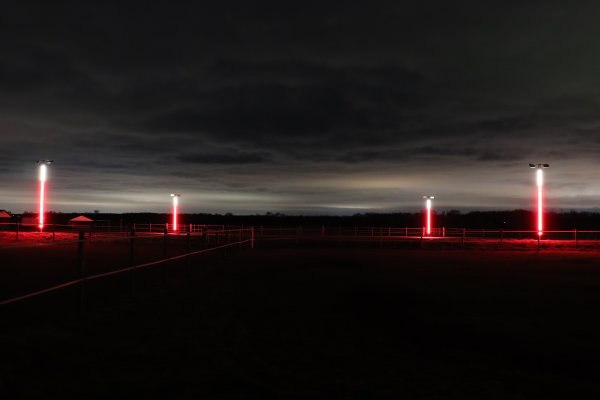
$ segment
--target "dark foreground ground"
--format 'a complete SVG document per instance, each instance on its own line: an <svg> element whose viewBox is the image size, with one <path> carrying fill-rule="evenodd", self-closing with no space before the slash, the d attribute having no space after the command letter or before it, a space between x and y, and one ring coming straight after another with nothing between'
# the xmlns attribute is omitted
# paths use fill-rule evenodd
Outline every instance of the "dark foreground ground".
<svg viewBox="0 0 600 400"><path fill-rule="evenodd" d="M487 399L600 398L600 322L600 267L597 252L536 253L360 248L260 248L232 254L225 258L194 260L187 281L181 265L176 265L163 288L159 273L155 285L140 282L134 299L115 294L115 298L93 303L91 290L87 308L81 315L73 304L50 296L1 309L0 379L2 398L52 398L233 399Z"/></svg>

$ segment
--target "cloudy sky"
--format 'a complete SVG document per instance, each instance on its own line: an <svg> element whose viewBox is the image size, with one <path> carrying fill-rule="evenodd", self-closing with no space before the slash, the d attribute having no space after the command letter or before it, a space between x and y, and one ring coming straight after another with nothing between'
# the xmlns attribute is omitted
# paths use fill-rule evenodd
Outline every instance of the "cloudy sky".
<svg viewBox="0 0 600 400"><path fill-rule="evenodd" d="M167 211L172 191L182 193L182 211L228 213L352 214L357 212L414 211L422 207L422 195L434 194L437 208L469 210L534 208L534 175L527 163L551 163L546 175L549 206L556 209L595 209L600 205L600 2L494 1L395 1L271 1L171 2L128 5L124 2L14 2L0 14L0 207L17 212L36 209L36 160L51 158L49 208L54 211Z"/></svg>

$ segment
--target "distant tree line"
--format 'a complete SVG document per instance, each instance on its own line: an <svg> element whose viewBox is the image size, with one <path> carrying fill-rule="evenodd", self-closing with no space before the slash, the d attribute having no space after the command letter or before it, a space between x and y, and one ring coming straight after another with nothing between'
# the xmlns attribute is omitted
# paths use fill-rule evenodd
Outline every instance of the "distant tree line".
<svg viewBox="0 0 600 400"><path fill-rule="evenodd" d="M200 213L196 214L181 214L179 220L183 224L230 225L242 226L339 226L343 227L360 226L370 226L417 227L423 225L423 213L363 213L346 216L316 215L308 216L290 215L268 212L264 214L249 215L219 214ZM463 213L457 210L434 213L434 226L440 227L506 229L524 230L533 229L536 218L536 212L525 210L497 211L475 211ZM594 212L566 211L568 212L549 212L545 214L545 225L547 230L562 230L579 229L600 230L600 213ZM96 221L112 225L130 225L134 223L155 223L160 224L170 222L171 215L166 213L95 213L83 213L83 214ZM50 212L47 216L47 221L59 224L67 224L70 219L82 213L58 213ZM23 216L35 216L35 213L24 213Z"/></svg>

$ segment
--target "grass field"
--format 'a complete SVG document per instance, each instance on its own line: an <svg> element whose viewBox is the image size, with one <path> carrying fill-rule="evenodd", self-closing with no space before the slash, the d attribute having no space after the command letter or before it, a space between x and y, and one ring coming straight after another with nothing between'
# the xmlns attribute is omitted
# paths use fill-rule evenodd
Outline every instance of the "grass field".
<svg viewBox="0 0 600 400"><path fill-rule="evenodd" d="M145 271L133 299L115 286L113 296L93 302L94 291L90 291L90 305L82 314L77 311L77 292L67 300L50 295L2 309L0 389L11 397L50 398L77 396L81 398L123 398L135 395L145 398L260 399L450 399L599 398L600 384L597 379L600 356L600 325L596 318L600 302L600 271L597 251L567 251L547 252L452 250L294 246L281 243L261 245L257 248L216 257L194 259L190 265L172 264L164 284L161 268Z"/></svg>

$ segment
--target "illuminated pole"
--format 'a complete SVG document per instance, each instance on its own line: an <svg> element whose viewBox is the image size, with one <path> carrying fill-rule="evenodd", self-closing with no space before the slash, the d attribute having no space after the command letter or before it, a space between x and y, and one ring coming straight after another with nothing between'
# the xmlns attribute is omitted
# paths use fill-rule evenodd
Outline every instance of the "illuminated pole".
<svg viewBox="0 0 600 400"><path fill-rule="evenodd" d="M171 194L171 196L173 199L173 230L176 231L177 231L177 214L178 202L178 198L182 195L180 194Z"/></svg>
<svg viewBox="0 0 600 400"><path fill-rule="evenodd" d="M543 169L546 168L550 168L549 164L529 164L529 168L535 168L536 170L537 201L537 226L538 236L542 236L544 227L543 220L543 184L544 186Z"/></svg>
<svg viewBox="0 0 600 400"><path fill-rule="evenodd" d="M431 213L432 201L434 198L434 196L422 196L424 197L422 198L426 200L426 233L427 235L431 235Z"/></svg>
<svg viewBox="0 0 600 400"><path fill-rule="evenodd" d="M43 231L45 216L45 183L47 179L47 167L53 160L38 160L39 170L39 223L39 229Z"/></svg>

